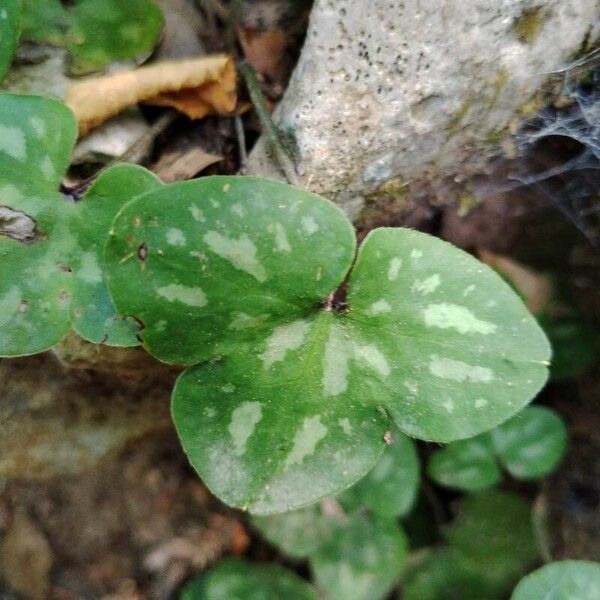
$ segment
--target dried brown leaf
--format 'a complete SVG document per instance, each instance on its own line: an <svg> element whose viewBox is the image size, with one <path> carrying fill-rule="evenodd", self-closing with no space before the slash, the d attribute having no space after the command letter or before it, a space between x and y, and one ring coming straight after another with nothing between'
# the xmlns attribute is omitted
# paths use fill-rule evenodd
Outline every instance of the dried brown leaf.
<svg viewBox="0 0 600 600"><path fill-rule="evenodd" d="M71 86L67 93L66 103L73 111L79 123L79 131L81 135L128 107L140 103L145 103L173 107L194 119L201 118L211 113L228 114L234 111L237 101L235 68L231 57L223 54L196 59L162 62L132 70L118 72L114 74L85 80Z"/></svg>
<svg viewBox="0 0 600 600"><path fill-rule="evenodd" d="M189 179L207 167L224 159L222 156L209 153L202 148L198 146L182 152L176 151L163 154L151 170L165 183L181 180Z"/></svg>

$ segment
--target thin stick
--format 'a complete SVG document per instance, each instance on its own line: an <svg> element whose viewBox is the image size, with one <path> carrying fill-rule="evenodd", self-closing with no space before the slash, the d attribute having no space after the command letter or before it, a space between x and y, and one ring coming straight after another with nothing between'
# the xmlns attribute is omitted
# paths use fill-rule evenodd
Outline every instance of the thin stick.
<svg viewBox="0 0 600 600"><path fill-rule="evenodd" d="M254 69L246 62L239 63L239 70L245 80L251 100L253 103L261 125L264 134L271 147L276 161L290 183L294 185L299 185L299 181L294 163L289 156L280 139L279 133L272 120L266 104L258 81Z"/></svg>
<svg viewBox="0 0 600 600"><path fill-rule="evenodd" d="M130 147L120 156L114 159L111 164L119 162L141 164L148 158L155 140L162 133L173 123L178 116L177 111L171 109L162 114L153 125Z"/></svg>
<svg viewBox="0 0 600 600"><path fill-rule="evenodd" d="M234 119L235 126L238 143L240 166L240 171L244 171L246 167L248 158L246 144L245 134L242 120L240 116L236 115Z"/></svg>

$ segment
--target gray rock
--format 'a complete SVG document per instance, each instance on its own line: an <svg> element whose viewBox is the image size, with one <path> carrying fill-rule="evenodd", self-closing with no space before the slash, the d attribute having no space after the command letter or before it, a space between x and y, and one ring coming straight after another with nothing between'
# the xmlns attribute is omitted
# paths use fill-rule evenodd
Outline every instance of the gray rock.
<svg viewBox="0 0 600 600"><path fill-rule="evenodd" d="M599 36L600 0L447 0L372 0L368 2L316 0L311 16L306 42L286 93L274 116L278 125L296 139L304 185L341 203L353 202L355 212L358 199L394 177L408 182L423 176L426 171L460 173L465 157L479 154L487 141L504 129L519 108L529 101L551 72L567 63L581 48L585 39L590 43ZM249 172L274 175L265 165L262 139L250 158Z"/></svg>

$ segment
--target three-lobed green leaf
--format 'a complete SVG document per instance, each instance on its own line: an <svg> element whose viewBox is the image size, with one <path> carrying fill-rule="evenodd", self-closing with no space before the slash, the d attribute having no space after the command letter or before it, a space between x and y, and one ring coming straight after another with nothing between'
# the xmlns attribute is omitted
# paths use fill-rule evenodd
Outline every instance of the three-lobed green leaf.
<svg viewBox="0 0 600 600"><path fill-rule="evenodd" d="M45 350L59 341L71 327L86 340L121 346L137 345L137 323L117 316L105 285L101 267L101 251L113 218L120 207L134 196L162 184L152 175L141 167L123 165L112 167L101 174L80 202L73 203L56 191L68 164L77 133L72 113L60 103L43 98L2 94L0 98L0 356L14 356L31 354Z"/></svg>
<svg viewBox="0 0 600 600"><path fill-rule="evenodd" d="M425 439L447 441L475 435L500 423L522 408L546 381L549 350L547 340L522 303L499 276L467 254L438 239L407 229L383 229L372 232L363 243L350 274L356 243L352 226L336 206L317 196L273 181L244 177L209 177L159 188L127 204L116 218L105 256L110 291L119 312L143 322L142 340L149 352L163 361L193 365L180 376L173 394L173 417L185 451L209 488L226 503L261 514L291 510L347 488L370 470L382 452L390 418L405 434ZM331 295L348 278L347 309L340 309Z"/></svg>
<svg viewBox="0 0 600 600"><path fill-rule="evenodd" d="M451 443L431 456L428 466L428 474L440 484L466 491L476 491L492 486L501 480L501 465L516 479L533 479L547 474L555 468L563 457L567 444L567 434L566 427L559 415L550 409L542 406L528 406L511 419L489 432L484 433L476 437Z"/></svg>

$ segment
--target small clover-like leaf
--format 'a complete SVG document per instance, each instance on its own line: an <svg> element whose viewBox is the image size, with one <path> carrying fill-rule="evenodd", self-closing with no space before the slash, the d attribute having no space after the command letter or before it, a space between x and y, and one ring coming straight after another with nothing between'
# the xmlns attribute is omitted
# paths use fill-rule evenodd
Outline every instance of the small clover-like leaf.
<svg viewBox="0 0 600 600"><path fill-rule="evenodd" d="M0 82L4 77L9 69L19 36L22 5L22 0L4 0L0 8Z"/></svg>
<svg viewBox="0 0 600 600"><path fill-rule="evenodd" d="M497 491L487 491L462 499L457 517L445 531L447 545L442 546L430 555L407 576L402 596L409 600L504 600L518 579L538 559L529 506L524 500L513 494Z"/></svg>
<svg viewBox="0 0 600 600"><path fill-rule="evenodd" d="M442 449L433 453L428 464L428 473L432 479L443 485L470 492L481 490L496 484L501 480L500 464L516 479L533 479L547 474L555 468L561 459L566 449L567 435L566 427L560 416L550 409L542 406L528 406L511 419L491 431L470 439L453 442Z"/></svg>
<svg viewBox="0 0 600 600"><path fill-rule="evenodd" d="M428 474L435 481L443 485L461 490L472 492L481 490L494 485L500 481L502 474L495 457L489 433L485 433L470 439L457 441L449 444L444 448L432 454L428 466Z"/></svg>
<svg viewBox="0 0 600 600"><path fill-rule="evenodd" d="M383 449L390 416L403 433L429 440L448 441L475 435L504 421L523 407L545 382L550 349L545 336L517 296L499 276L467 254L431 236L404 229L374 230L362 245L350 275L356 240L350 223L336 206L317 196L270 180L239 177L208 177L155 190L126 205L116 218L105 255L109 288L119 312L143 322L142 338L147 349L160 360L194 365L180 376L173 395L173 416L183 447L205 482L224 502L261 514L291 510L351 486L373 466ZM333 294L348 276L347 305Z"/></svg>
<svg viewBox="0 0 600 600"><path fill-rule="evenodd" d="M372 520L359 513L355 513L339 524L333 536L313 555L308 559L317 584L331 600L379 600L386 597L399 577L404 562L408 553L408 543L404 534L392 520Z"/></svg>
<svg viewBox="0 0 600 600"><path fill-rule="evenodd" d="M179 596L179 600L280 600L284 599L295 600L316 600L316 594L310 585L292 572L277 565L252 564L238 559L229 559L221 562L213 569L186 584Z"/></svg>
<svg viewBox="0 0 600 600"><path fill-rule="evenodd" d="M112 220L121 205L136 195L161 184L154 176L140 167L121 165L104 171L81 201L73 204L56 191L68 164L75 137L75 123L71 112L62 104L43 98L2 94L0 102L0 356L15 356L36 353L51 347L63 337L71 325L86 340L124 346L137 345L136 323L118 318L108 294L100 267L101 250Z"/></svg>
<svg viewBox="0 0 600 600"><path fill-rule="evenodd" d="M77 74L88 73L104 67L113 61L134 59L150 52L154 46L163 27L163 16L158 6L151 0L129 0L125 2L117 0L75 0L67 7L59 0L24 0L22 38L67 47L72 58L71 71Z"/></svg>
<svg viewBox="0 0 600 600"><path fill-rule="evenodd" d="M495 585L486 579L486 574L484 569L478 567L476 563L453 548L442 548L429 556L410 573L403 588L402 600L493 600L503 598L496 593Z"/></svg>
<svg viewBox="0 0 600 600"><path fill-rule="evenodd" d="M491 579L503 580L521 572L538 558L538 553L533 532L530 505L518 496L503 491L491 490L463 498L458 516L446 530L445 535L449 545L482 564L486 564L487 576Z"/></svg>
<svg viewBox="0 0 600 600"><path fill-rule="evenodd" d="M522 579L511 596L511 600L597 600L600 596L600 564L596 562L577 560L566 560L545 565Z"/></svg>
<svg viewBox="0 0 600 600"><path fill-rule="evenodd" d="M348 510L355 510L365 506L373 513L384 518L389 518L405 516L413 506L419 488L420 478L420 468L419 461L414 443L410 438L399 432L394 432L392 443L385 450L373 469L361 480L343 493L339 499L343 506Z"/></svg>
<svg viewBox="0 0 600 600"><path fill-rule="evenodd" d="M550 409L542 406L529 406L514 417L491 432L494 447L500 461L510 474L519 479L527 479L540 477L552 471L557 465L563 456L567 445L567 432L566 427L559 415Z"/></svg>

